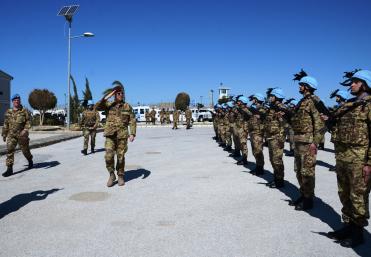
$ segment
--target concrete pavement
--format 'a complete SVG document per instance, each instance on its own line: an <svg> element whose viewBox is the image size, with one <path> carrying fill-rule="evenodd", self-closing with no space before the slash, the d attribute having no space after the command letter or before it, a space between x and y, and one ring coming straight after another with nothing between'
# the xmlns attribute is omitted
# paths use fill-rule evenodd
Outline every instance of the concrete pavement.
<svg viewBox="0 0 371 257"><path fill-rule="evenodd" d="M265 147L266 173L261 179L248 173L253 164L243 167L235 165L235 161L212 140L213 132L211 127L196 127L188 131L183 128L176 131L166 128L151 128L139 128L135 142L130 144L127 156L126 186L106 188L105 184L108 177L104 162L104 139L101 132L97 137L97 153L81 156L82 138L75 139L41 148L34 149L35 169L25 170L27 162L20 153L16 154L15 170L17 174L8 178L0 178L0 239L1 243L0 256L188 256L368 256L371 243L370 226L366 236L367 244L357 249L346 249L321 234L340 226L340 204L338 199L335 173L327 170L335 164L331 145L327 151L320 151L318 159L315 209L309 212L298 212L288 205L288 200L298 196L292 157L285 157L287 187L281 190L267 188L264 183L272 178L267 149ZM249 146L249 161L254 162ZM4 168L5 155L0 160Z"/></svg>

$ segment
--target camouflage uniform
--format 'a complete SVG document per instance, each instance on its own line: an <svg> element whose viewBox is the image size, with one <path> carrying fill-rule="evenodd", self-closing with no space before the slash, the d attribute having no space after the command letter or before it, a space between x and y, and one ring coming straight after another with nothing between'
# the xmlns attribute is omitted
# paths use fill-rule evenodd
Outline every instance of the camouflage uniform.
<svg viewBox="0 0 371 257"><path fill-rule="evenodd" d="M248 135L249 131L248 122L252 114L251 113L245 105L241 105L238 109L240 113L240 115L238 121L238 135L240 143L240 147L242 154L242 159L236 164L247 164L248 150L247 143Z"/></svg>
<svg viewBox="0 0 371 257"><path fill-rule="evenodd" d="M96 134L100 118L99 113L98 111L94 110L85 110L82 114L81 124L82 124L84 140L84 144L83 149L86 150L88 149L89 135L91 139L91 147L92 151L94 151Z"/></svg>
<svg viewBox="0 0 371 257"><path fill-rule="evenodd" d="M192 112L190 109L189 110L188 108L185 112L186 123L186 127L188 130L191 126Z"/></svg>
<svg viewBox="0 0 371 257"><path fill-rule="evenodd" d="M147 110L145 113L145 116L146 124L150 124L151 120L150 114Z"/></svg>
<svg viewBox="0 0 371 257"><path fill-rule="evenodd" d="M165 113L165 119L167 124L170 124L171 123L170 116L170 112L168 109Z"/></svg>
<svg viewBox="0 0 371 257"><path fill-rule="evenodd" d="M239 156L240 154L240 141L238 131L239 125L240 127L240 122L239 117L240 119L240 114L237 109L237 107L233 107L229 112L228 117L230 132L232 136L234 147L234 156Z"/></svg>
<svg viewBox="0 0 371 257"><path fill-rule="evenodd" d="M265 114L265 109L259 104L255 106L254 107L257 113L252 113L252 115L250 119L248 124L250 136L252 151L254 156L256 160L256 167L257 165L255 172L260 173L262 173L264 165L263 145L264 131L263 117Z"/></svg>
<svg viewBox="0 0 371 257"><path fill-rule="evenodd" d="M29 147L29 143L28 130L31 128L30 117L28 110L21 106L18 110L8 109L5 115L4 125L2 131L2 137L6 138L7 146L7 153L6 164L8 167L12 167L14 163L14 155L17 144L19 144L23 154L28 161L31 162L33 157L30 151ZM23 130L28 131L23 136L20 135Z"/></svg>
<svg viewBox="0 0 371 257"><path fill-rule="evenodd" d="M106 152L105 156L106 166L107 169L110 174L114 173L115 168L114 161L115 153L117 156L116 168L118 176L124 176L125 160L125 153L127 152L128 146L127 147L128 135L136 135L136 122L135 115L132 108L128 103L124 102L109 102L104 99L97 103L97 109L100 110L105 111L107 115L105 127L104 131L104 135L106 138L105 146ZM130 127L130 134L129 134L128 127Z"/></svg>
<svg viewBox="0 0 371 257"><path fill-rule="evenodd" d="M318 97L307 93L298 104L291 119L291 124L294 131L294 136L295 148L294 152L295 160L295 168L296 174L300 188L301 195L307 199L312 199L314 195L315 181L315 176L316 154L312 155L310 151L310 145L313 143L317 145L321 142L321 139L324 132L324 124L320 117L320 114L315 105L315 103L320 101Z"/></svg>
<svg viewBox="0 0 371 257"><path fill-rule="evenodd" d="M153 125L155 125L156 119L156 112L153 108L150 113L150 118Z"/></svg>
<svg viewBox="0 0 371 257"><path fill-rule="evenodd" d="M180 114L178 110L174 110L173 115L173 129L178 129L177 125L178 123Z"/></svg>
<svg viewBox="0 0 371 257"><path fill-rule="evenodd" d="M365 165L371 165L371 149L369 144L371 131L370 125L371 123L371 97L366 94L360 99L366 100L365 103L354 108L351 106L359 99L353 99L343 105L334 112L336 113L349 109L338 120L335 127L335 133L332 138L336 146L335 150L337 179L338 185L338 192L340 200L343 206L342 211L342 217L345 223L352 223L360 227L367 226L370 217L369 210L369 196L371 185L371 180L366 184L364 180L362 170Z"/></svg>
<svg viewBox="0 0 371 257"><path fill-rule="evenodd" d="M268 145L270 161L273 167L275 184L278 185L283 186L284 174L283 152L285 139L284 128L286 121L283 114L281 110L287 109L285 105L280 102L278 102L269 107L266 112L266 116L264 122L265 134Z"/></svg>
<svg viewBox="0 0 371 257"><path fill-rule="evenodd" d="M163 124L165 123L165 111L163 108L160 112L160 123Z"/></svg>

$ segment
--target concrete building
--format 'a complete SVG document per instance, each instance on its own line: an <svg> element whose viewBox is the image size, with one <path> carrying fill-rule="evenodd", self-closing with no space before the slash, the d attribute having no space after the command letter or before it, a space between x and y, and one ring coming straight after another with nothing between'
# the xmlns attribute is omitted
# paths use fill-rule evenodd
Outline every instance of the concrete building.
<svg viewBox="0 0 371 257"><path fill-rule="evenodd" d="M220 82L219 93L219 99L226 98L230 97L229 96L230 87L229 89L229 87L225 87L222 82L221 84Z"/></svg>
<svg viewBox="0 0 371 257"><path fill-rule="evenodd" d="M0 71L0 126L3 125L4 119L4 115L6 111L6 110L10 108L10 99L11 83L10 83L13 78L13 77L1 70Z"/></svg>

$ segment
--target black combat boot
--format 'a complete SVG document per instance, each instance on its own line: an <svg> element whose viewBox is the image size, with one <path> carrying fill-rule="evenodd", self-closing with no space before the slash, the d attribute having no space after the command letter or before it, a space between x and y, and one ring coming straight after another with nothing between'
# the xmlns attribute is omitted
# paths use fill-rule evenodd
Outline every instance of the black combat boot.
<svg viewBox="0 0 371 257"><path fill-rule="evenodd" d="M282 179L275 179L272 184L269 185L270 188L280 188L284 187L284 180Z"/></svg>
<svg viewBox="0 0 371 257"><path fill-rule="evenodd" d="M229 152L230 151L232 150L232 147L229 145L228 144L224 150Z"/></svg>
<svg viewBox="0 0 371 257"><path fill-rule="evenodd" d="M241 156L240 151L236 151L236 149L234 152L229 155L229 157L240 157Z"/></svg>
<svg viewBox="0 0 371 257"><path fill-rule="evenodd" d="M8 166L6 171L3 173L2 174L3 177L8 177L12 175L13 175L13 167L12 166Z"/></svg>
<svg viewBox="0 0 371 257"><path fill-rule="evenodd" d="M87 155L87 149L85 149L80 152L84 155Z"/></svg>
<svg viewBox="0 0 371 257"><path fill-rule="evenodd" d="M303 195L302 195L294 201L290 201L289 204L291 206L295 206L302 202L303 200Z"/></svg>
<svg viewBox="0 0 371 257"><path fill-rule="evenodd" d="M324 143L320 143L318 146L318 150L324 150Z"/></svg>
<svg viewBox="0 0 371 257"><path fill-rule="evenodd" d="M341 246L348 248L354 248L364 243L363 230L364 230L363 227L358 226L354 224L351 224L351 233L349 238L347 238L341 242Z"/></svg>
<svg viewBox="0 0 371 257"><path fill-rule="evenodd" d="M351 235L352 229L352 227L350 223L345 223L343 227L337 230L333 231L327 233L327 237L338 240L343 240L347 238Z"/></svg>
<svg viewBox="0 0 371 257"><path fill-rule="evenodd" d="M241 159L237 162L237 165L247 165L248 164L247 160L247 156L245 155L243 155Z"/></svg>
<svg viewBox="0 0 371 257"><path fill-rule="evenodd" d="M300 211L304 211L309 210L313 208L313 199L312 197L306 198L308 197L303 197L303 199L299 204L295 206L295 210Z"/></svg>
<svg viewBox="0 0 371 257"><path fill-rule="evenodd" d="M253 174L258 175L256 176L263 175L264 174L264 170L263 166L255 166L257 167L253 170Z"/></svg>
<svg viewBox="0 0 371 257"><path fill-rule="evenodd" d="M94 147L91 147L91 153L95 153L95 151Z"/></svg>
<svg viewBox="0 0 371 257"><path fill-rule="evenodd" d="M32 169L33 167L33 160L31 159L29 160L28 161L28 169Z"/></svg>
<svg viewBox="0 0 371 257"><path fill-rule="evenodd" d="M284 155L291 157L294 156L294 152L295 151L291 150L289 151Z"/></svg>

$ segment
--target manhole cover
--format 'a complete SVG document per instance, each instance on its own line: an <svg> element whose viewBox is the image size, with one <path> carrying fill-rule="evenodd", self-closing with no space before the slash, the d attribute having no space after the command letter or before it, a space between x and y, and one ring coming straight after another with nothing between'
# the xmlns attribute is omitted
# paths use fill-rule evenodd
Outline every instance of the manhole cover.
<svg viewBox="0 0 371 257"><path fill-rule="evenodd" d="M106 200L109 196L109 194L105 192L82 192L73 195L68 199L72 200L84 202L93 202L102 201Z"/></svg>
<svg viewBox="0 0 371 257"><path fill-rule="evenodd" d="M161 154L161 152L150 151L148 152L145 153L151 155Z"/></svg>

